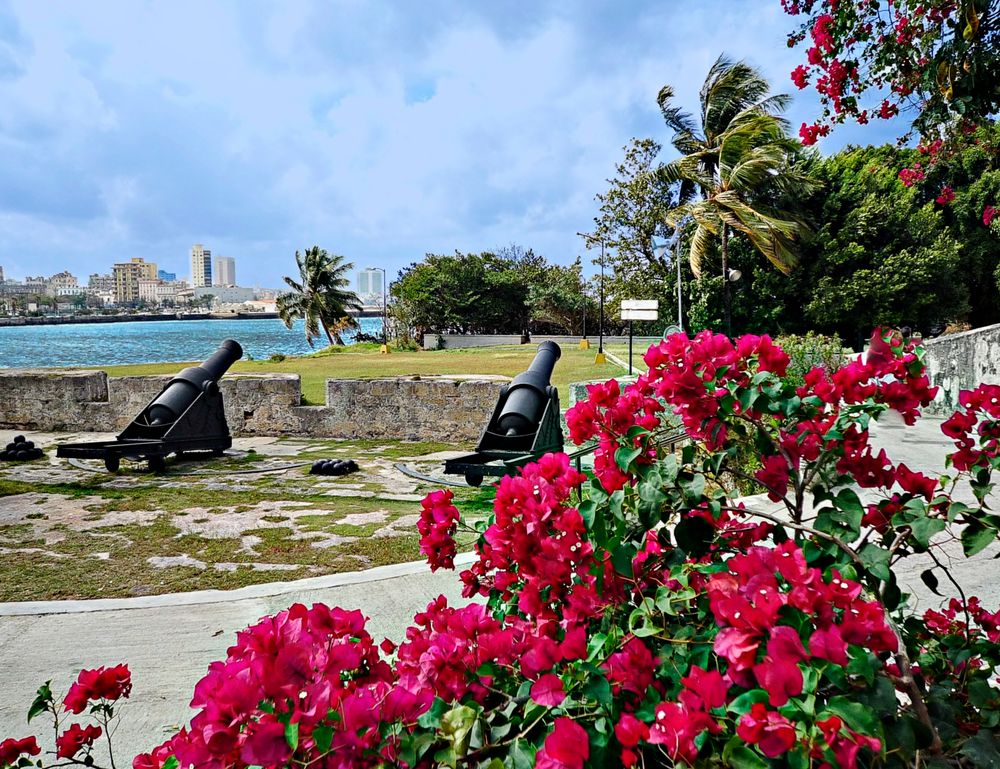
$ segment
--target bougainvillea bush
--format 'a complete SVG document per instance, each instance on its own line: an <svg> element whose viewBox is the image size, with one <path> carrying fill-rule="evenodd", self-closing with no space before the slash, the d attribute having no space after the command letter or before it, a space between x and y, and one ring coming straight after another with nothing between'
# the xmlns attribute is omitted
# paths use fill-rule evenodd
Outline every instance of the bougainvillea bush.
<svg viewBox="0 0 1000 769"><path fill-rule="evenodd" d="M470 602L453 607L440 597L418 614L399 646L371 638L360 612L299 604L246 630L195 689L191 724L134 763L135 769L186 767L442 767L578 769L585 767L824 767L997 766L1000 690L996 685L1000 616L950 582L946 558L976 555L996 540L1000 519L986 508L993 470L1000 461L1000 387L983 386L962 396L963 410L942 425L955 444L948 477L928 477L872 448L869 427L888 409L912 424L933 396L918 351L886 335L888 353L829 372L817 367L796 384L785 379L789 357L766 337L727 338L706 331L693 338L675 334L646 353L649 371L623 390L616 381L591 387L588 399L566 413L574 442L597 442L593 474L579 473L565 454L548 455L498 484L493 518L480 526L474 562L459 574ZM433 569L455 567L455 535L463 523L448 491L427 496L421 514L422 547ZM757 512L728 497L718 481L747 442L762 458L752 480L773 503ZM909 611L896 577L898 564L916 555L931 565L921 576L931 591L949 589L957 597L922 615ZM692 441L676 452L661 444L661 422L668 407L682 420Z"/></svg>

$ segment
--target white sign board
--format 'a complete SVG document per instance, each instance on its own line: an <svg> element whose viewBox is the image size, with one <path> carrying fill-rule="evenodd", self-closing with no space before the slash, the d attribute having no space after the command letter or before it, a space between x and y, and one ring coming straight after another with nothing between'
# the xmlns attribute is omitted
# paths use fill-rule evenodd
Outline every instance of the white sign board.
<svg viewBox="0 0 1000 769"><path fill-rule="evenodd" d="M657 310L636 309L622 309L620 316L621 320L641 320L654 321L658 319L658 314Z"/></svg>
<svg viewBox="0 0 1000 769"><path fill-rule="evenodd" d="M642 300L630 299L628 300L622 300L620 305L622 310L650 310L654 311L658 310L658 300Z"/></svg>

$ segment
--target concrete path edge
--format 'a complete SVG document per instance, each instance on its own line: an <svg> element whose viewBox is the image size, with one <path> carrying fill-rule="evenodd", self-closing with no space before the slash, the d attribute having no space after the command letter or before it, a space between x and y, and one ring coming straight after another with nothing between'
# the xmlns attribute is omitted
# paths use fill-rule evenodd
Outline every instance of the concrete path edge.
<svg viewBox="0 0 1000 769"><path fill-rule="evenodd" d="M29 616L94 612L115 610L138 609L221 603L272 596L309 590L319 590L358 584L371 583L425 573L430 569L425 560L376 567L360 571L339 573L290 581L264 583L231 590L206 590L126 598L13 602L0 603L0 616ZM473 553L466 553L455 556L455 567L467 565L476 559Z"/></svg>

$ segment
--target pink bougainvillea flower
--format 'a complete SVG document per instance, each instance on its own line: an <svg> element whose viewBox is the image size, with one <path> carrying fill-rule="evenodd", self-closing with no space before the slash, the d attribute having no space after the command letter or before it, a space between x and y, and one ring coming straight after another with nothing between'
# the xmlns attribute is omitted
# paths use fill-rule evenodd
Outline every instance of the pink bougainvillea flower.
<svg viewBox="0 0 1000 769"><path fill-rule="evenodd" d="M553 731L546 737L542 748L536 755L536 769L582 769L589 756L589 738L586 731L569 717L560 717L555 719Z"/></svg>
<svg viewBox="0 0 1000 769"><path fill-rule="evenodd" d="M20 756L25 755L35 756L41 752L34 735L20 739L9 738L0 742L0 766L14 765Z"/></svg>
<svg viewBox="0 0 1000 769"><path fill-rule="evenodd" d="M83 728L78 724L74 723L60 735L56 739L56 754L58 758L74 758L83 748L92 746L95 740L101 736L102 730L100 726L89 725Z"/></svg>
<svg viewBox="0 0 1000 769"><path fill-rule="evenodd" d="M532 686L530 690L530 696L532 700L538 704L550 707L558 706L565 700L566 696L563 686L562 680L554 674L549 673L540 677Z"/></svg>
<svg viewBox="0 0 1000 769"><path fill-rule="evenodd" d="M742 716L737 726L737 735L747 743L757 745L762 753L769 758L775 758L787 752L795 744L795 731L791 722L785 717L774 711L768 711L763 703L755 703L749 712Z"/></svg>

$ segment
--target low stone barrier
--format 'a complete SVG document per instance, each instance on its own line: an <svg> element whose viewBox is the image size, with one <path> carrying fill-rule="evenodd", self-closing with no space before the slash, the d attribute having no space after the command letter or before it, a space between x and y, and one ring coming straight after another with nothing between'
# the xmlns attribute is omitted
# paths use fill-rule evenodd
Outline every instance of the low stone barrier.
<svg viewBox="0 0 1000 769"><path fill-rule="evenodd" d="M960 390L974 388L981 383L1000 384L1000 325L993 325L924 341L926 352L925 361L931 383L940 388L940 392L928 411L934 413L950 413L959 408L958 397Z"/></svg>
<svg viewBox="0 0 1000 769"><path fill-rule="evenodd" d="M446 334L433 334L429 333L424 335L424 349L437 349L442 346L446 349L460 349L522 344L520 335ZM559 335L539 335L531 335L530 345L536 345L544 341L553 341L563 346L575 347L580 342L581 336ZM640 359L650 345L660 341L660 337L644 337L634 336L633 341L634 349ZM628 343L628 335L604 335L604 345ZM587 335L592 349L596 353L598 345L598 334L591 332Z"/></svg>
<svg viewBox="0 0 1000 769"><path fill-rule="evenodd" d="M483 421L493 410L503 378L406 377L374 380L327 380L326 406L302 406L300 376L291 374L229 374L220 382L230 431L235 435L295 435L335 438L469 442L479 439ZM49 431L119 432L159 392L170 376L109 377L102 371L0 370L0 428Z"/></svg>

